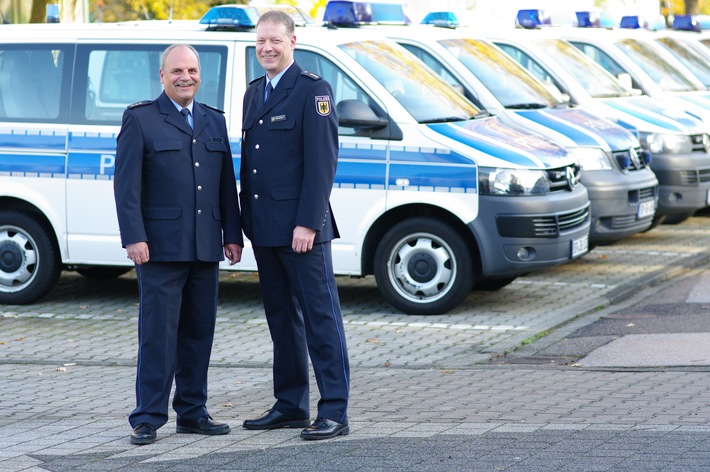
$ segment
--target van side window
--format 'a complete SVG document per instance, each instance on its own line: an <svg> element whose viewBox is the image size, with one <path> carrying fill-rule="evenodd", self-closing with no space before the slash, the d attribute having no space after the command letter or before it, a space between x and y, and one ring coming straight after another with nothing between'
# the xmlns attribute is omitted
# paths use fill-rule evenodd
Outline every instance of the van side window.
<svg viewBox="0 0 710 472"><path fill-rule="evenodd" d="M72 122L76 123L95 124L120 124L126 106L139 101L156 99L163 91L159 73L161 54L168 45L80 45L77 57L77 68ZM224 103L226 47L196 47L200 55L201 71L201 84L196 97L197 101L223 110Z"/></svg>
<svg viewBox="0 0 710 472"><path fill-rule="evenodd" d="M379 117L387 115L380 106L337 66L328 59L319 54L310 51L295 49L294 54L295 62L304 70L315 73L328 81L332 88L334 95L333 100L336 105L343 100L357 100L371 107ZM264 70L257 61L254 47L248 47L246 51L247 63L247 83L265 74ZM339 127L339 135L348 136L369 136L367 131L343 127Z"/></svg>
<svg viewBox="0 0 710 472"><path fill-rule="evenodd" d="M67 60L70 50L69 46L47 45L4 45L0 51L0 121L52 122L66 121L66 117L62 117L67 107L59 106L62 101L68 104L68 81L71 76L67 72L67 66L71 64L71 60Z"/></svg>

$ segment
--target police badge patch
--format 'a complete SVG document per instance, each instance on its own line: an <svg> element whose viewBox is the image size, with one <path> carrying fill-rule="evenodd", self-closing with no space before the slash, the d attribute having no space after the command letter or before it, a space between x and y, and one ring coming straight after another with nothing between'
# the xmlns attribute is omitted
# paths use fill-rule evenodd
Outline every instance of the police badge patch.
<svg viewBox="0 0 710 472"><path fill-rule="evenodd" d="M315 99L316 110L319 115L323 116L327 116L331 113L330 100L330 96L316 96Z"/></svg>

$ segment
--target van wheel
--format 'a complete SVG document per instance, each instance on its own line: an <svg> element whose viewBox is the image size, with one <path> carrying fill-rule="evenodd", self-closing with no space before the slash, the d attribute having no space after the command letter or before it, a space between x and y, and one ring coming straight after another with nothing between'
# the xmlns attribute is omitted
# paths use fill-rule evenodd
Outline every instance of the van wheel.
<svg viewBox="0 0 710 472"><path fill-rule="evenodd" d="M14 211L0 211L0 303L7 304L26 304L38 300L49 292L55 286L61 271L61 263L58 251L53 243L51 235L37 218L25 213Z"/></svg>
<svg viewBox="0 0 710 472"><path fill-rule="evenodd" d="M422 217L409 219L399 223L386 232L375 252L374 273L378 287L385 299L398 309L408 314L419 315L433 315L445 313L460 304L469 293L473 283L474 271L468 246L462 236L450 226L435 219Z"/></svg>
<svg viewBox="0 0 710 472"><path fill-rule="evenodd" d="M130 271L132 267L101 266L100 266L87 266L76 268L76 272L87 278L94 279L100 279L104 280L116 278Z"/></svg>

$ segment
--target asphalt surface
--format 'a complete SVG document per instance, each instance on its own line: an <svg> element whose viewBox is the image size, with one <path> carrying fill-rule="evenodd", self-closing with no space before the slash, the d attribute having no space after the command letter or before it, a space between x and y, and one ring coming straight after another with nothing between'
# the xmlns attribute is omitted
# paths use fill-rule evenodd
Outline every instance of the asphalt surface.
<svg viewBox="0 0 710 472"><path fill-rule="evenodd" d="M130 470L183 471L705 471L710 470L710 274L705 270L710 257L710 218L698 215L679 225L665 225L609 246L598 247L578 261L521 278L497 292L474 292L454 312L438 316L408 316L397 312L380 297L372 279L338 279L352 366L351 435L327 441L307 442L299 438L300 430L248 431L239 426L244 419L256 417L271 406L271 344L259 298L256 274L223 273L210 378L208 407L212 416L233 426L229 435L211 437L175 433L174 416L159 432L156 444L141 447L129 445L127 415L132 410L136 352L137 294L133 272L111 281L89 280L73 273L64 273L57 288L39 303L27 306L0 306L0 471ZM314 390L311 403L314 414L318 394Z"/></svg>

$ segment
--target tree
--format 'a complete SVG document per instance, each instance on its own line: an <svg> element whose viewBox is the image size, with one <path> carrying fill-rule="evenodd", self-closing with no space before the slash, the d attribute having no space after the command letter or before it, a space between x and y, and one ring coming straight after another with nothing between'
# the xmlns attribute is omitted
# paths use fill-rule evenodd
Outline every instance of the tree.
<svg viewBox="0 0 710 472"><path fill-rule="evenodd" d="M49 0L32 0L32 9L30 19L30 23L44 23L46 19L46 7Z"/></svg>
<svg viewBox="0 0 710 472"><path fill-rule="evenodd" d="M699 14L699 0L685 0L685 13L687 14L691 14L695 15Z"/></svg>

